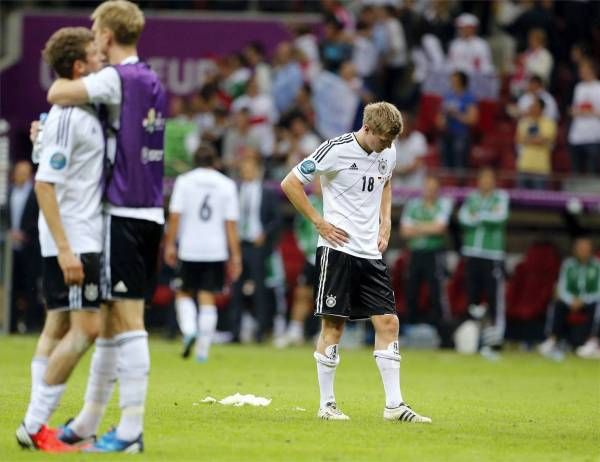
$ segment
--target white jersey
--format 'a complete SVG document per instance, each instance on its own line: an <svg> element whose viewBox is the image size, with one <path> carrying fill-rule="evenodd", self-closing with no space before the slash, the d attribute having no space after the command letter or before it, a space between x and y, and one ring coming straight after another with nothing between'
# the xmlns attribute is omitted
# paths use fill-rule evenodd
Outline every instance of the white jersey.
<svg viewBox="0 0 600 462"><path fill-rule="evenodd" d="M91 102L108 105L108 115L111 125L117 129L119 128L122 97L120 76L114 67L109 66L96 73L90 74L82 79ZM121 207L107 204L108 212L111 215L153 221L159 224L164 224L164 212L162 207L145 207L141 208ZM116 153L116 137L110 136L107 140L107 151L109 159L114 160ZM138 56L130 56L119 64L129 64L139 62Z"/></svg>
<svg viewBox="0 0 600 462"><path fill-rule="evenodd" d="M54 105L51 109L46 120L42 134L42 146L38 171L35 177L36 181L45 182L54 184L62 224L72 251L77 254L101 252L103 239L102 206L102 181L104 150L104 138L101 125L92 106L62 107ZM39 234L42 256L47 257L55 256L59 253L42 212L39 216Z"/></svg>
<svg viewBox="0 0 600 462"><path fill-rule="evenodd" d="M579 82L575 87L574 96L572 105L577 108L582 109L592 109L595 114L590 114L574 116L569 130L568 139L569 143L577 145L591 143L600 143L600 117L596 114L600 113L600 80L586 82L586 81Z"/></svg>
<svg viewBox="0 0 600 462"><path fill-rule="evenodd" d="M180 214L178 258L183 261L204 262L224 261L228 259L228 250L225 221L239 221L239 210L237 190L234 181L217 171L209 168L197 168L191 171L181 175L176 180L170 202L170 212Z"/></svg>
<svg viewBox="0 0 600 462"><path fill-rule="evenodd" d="M324 219L335 226L341 228L349 234L349 242L340 247L336 247L319 235L318 246L327 246L354 256L371 259L381 259L381 254L378 249L377 242L379 229L380 209L382 194L385 183L390 180L395 165L396 153L395 147L378 152L367 153L361 146L352 132L332 139L321 144L316 151L297 165L292 171L303 184L311 183L316 175L320 175L324 205Z"/></svg>

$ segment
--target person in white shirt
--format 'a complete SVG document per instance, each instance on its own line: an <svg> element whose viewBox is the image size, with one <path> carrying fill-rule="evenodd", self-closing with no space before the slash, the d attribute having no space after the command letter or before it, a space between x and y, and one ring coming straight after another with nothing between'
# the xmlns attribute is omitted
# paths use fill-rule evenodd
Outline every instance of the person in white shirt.
<svg viewBox="0 0 600 462"><path fill-rule="evenodd" d="M581 81L576 85L571 109L572 121L568 136L571 154L571 159L573 170L578 173L598 173L600 169L600 83L594 61L583 59L579 65L579 72Z"/></svg>
<svg viewBox="0 0 600 462"><path fill-rule="evenodd" d="M38 170L35 177L35 191L41 211L39 218L39 236L43 262L43 290L48 314L31 364L32 382L31 399L23 422L17 431L17 441L24 448L55 452L72 452L73 448L58 439L46 425L64 393L69 376L98 334L100 322L99 313L100 259L103 237L102 211L101 207L104 148L104 135L94 107L88 105L76 107L54 105L49 112L41 137L41 148ZM101 68L101 56L95 43L93 34L88 28L61 28L50 37L43 52L44 58L59 76L66 79L77 79Z"/></svg>
<svg viewBox="0 0 600 462"><path fill-rule="evenodd" d="M464 13L457 17L455 24L457 29L458 35L450 44L447 61L450 70L459 70L468 73L490 73L494 71L491 55L490 48L487 42L477 35L477 29L479 25L479 21L476 16L468 13Z"/></svg>
<svg viewBox="0 0 600 462"><path fill-rule="evenodd" d="M428 149L426 137L414 128L414 116L411 114L404 113L404 129L395 141L396 156L395 172L399 177L398 184L402 186L420 190L423 188L424 184L426 169L424 162L424 158Z"/></svg>
<svg viewBox="0 0 600 462"><path fill-rule="evenodd" d="M217 309L215 303L215 294L222 291L225 281L225 266L227 262L231 279L235 281L241 273L241 254L237 226L239 210L236 184L232 180L214 169L217 155L213 147L203 143L195 153L196 168L178 177L175 183L169 206L170 213L165 241L164 259L169 266L175 267L179 261L176 296L176 308L179 325L184 337L183 357L187 358L195 342L197 362L206 362L217 322ZM197 315L194 299L199 307Z"/></svg>
<svg viewBox="0 0 600 462"><path fill-rule="evenodd" d="M400 358L398 342L399 325L389 271L381 256L387 247L391 228L391 179L396 157L393 141L402 130L402 118L397 108L390 103L378 102L365 106L362 128L357 132L345 134L325 142L312 154L297 165L281 183L282 189L296 209L314 224L319 233L316 261L315 314L322 318L322 328L315 353L320 391L320 408L317 417L327 420L349 420L348 416L337 407L334 392L334 375L340 360L338 346L346 320L371 319L376 332L374 356L382 377L386 398L383 416L385 420L430 423L431 419L419 415L404 403L400 389ZM302 187L320 176L324 203L323 216L311 204Z"/></svg>
<svg viewBox="0 0 600 462"><path fill-rule="evenodd" d="M509 107L509 113L514 117L518 118L528 114L531 106L537 97L538 98L544 101L544 110L543 115L555 121L558 121L560 116L557 104L554 98L544 87L542 77L535 75L529 78L527 91L518 100L516 106Z"/></svg>

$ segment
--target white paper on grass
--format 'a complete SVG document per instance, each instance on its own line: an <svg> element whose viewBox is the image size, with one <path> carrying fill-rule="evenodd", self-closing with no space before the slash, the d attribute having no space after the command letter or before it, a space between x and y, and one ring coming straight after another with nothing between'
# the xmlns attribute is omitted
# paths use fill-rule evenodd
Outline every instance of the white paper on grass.
<svg viewBox="0 0 600 462"><path fill-rule="evenodd" d="M264 397L257 396L250 394L243 395L237 392L236 394L226 397L220 400L216 400L214 397L208 396L201 400L200 403L209 404L218 403L223 405L232 406L238 407L246 405L257 406L269 406L272 400Z"/></svg>

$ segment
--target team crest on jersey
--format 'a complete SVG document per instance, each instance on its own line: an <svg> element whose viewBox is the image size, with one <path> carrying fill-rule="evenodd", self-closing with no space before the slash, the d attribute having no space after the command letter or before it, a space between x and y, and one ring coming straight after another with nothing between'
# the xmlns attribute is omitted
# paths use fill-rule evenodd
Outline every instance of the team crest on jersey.
<svg viewBox="0 0 600 462"><path fill-rule="evenodd" d="M383 175L387 170L387 162L385 159L381 159L378 164L378 169L379 173Z"/></svg>
<svg viewBox="0 0 600 462"><path fill-rule="evenodd" d="M163 131L165 123L165 119L163 118L161 113L156 111L153 107L148 112L148 113L142 124L145 130L149 133L153 133L156 131Z"/></svg>
<svg viewBox="0 0 600 462"><path fill-rule="evenodd" d="M66 166L67 160L65 155L59 152L58 152L54 154L53 154L50 159L50 165L53 169L57 170L61 170Z"/></svg>
<svg viewBox="0 0 600 462"><path fill-rule="evenodd" d="M99 294L98 287L96 284L89 284L85 285L84 293L84 297L89 301L93 301L97 300Z"/></svg>
<svg viewBox="0 0 600 462"><path fill-rule="evenodd" d="M316 171L316 166L314 162L311 160L304 160L300 165L300 171L305 174L311 174Z"/></svg>
<svg viewBox="0 0 600 462"><path fill-rule="evenodd" d="M336 304L336 296L332 295L328 295L326 299L326 305L330 308L334 307Z"/></svg>

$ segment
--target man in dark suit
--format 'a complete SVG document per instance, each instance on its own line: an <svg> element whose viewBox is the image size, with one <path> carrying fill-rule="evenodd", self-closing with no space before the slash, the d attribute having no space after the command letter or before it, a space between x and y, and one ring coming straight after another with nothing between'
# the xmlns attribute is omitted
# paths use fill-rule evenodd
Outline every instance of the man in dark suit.
<svg viewBox="0 0 600 462"><path fill-rule="evenodd" d="M11 331L31 329L41 325L43 321L43 314L37 297L38 289L38 280L40 276L41 259L38 235L38 217L39 211L33 187L33 178L32 165L27 161L19 161L14 165L13 176L13 183L9 192L8 211L9 224L13 253L12 293L11 302Z"/></svg>
<svg viewBox="0 0 600 462"><path fill-rule="evenodd" d="M266 261L273 251L277 241L281 224L281 219L278 194L263 184L261 159L257 153L249 150L239 161L239 171L241 180L239 193L240 197L240 219L238 223L242 248L243 271L241 276L233 286L232 299L230 305L230 326L234 341L239 341L244 297L252 292L253 312L257 325L255 336L258 342L262 341L268 327L271 308L267 295L267 290L265 286L266 270Z"/></svg>

